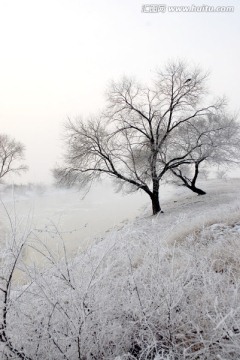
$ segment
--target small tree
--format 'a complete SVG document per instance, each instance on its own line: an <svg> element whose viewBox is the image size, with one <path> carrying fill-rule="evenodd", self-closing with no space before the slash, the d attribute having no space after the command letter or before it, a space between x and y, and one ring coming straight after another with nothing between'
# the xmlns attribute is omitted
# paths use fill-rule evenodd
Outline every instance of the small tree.
<svg viewBox="0 0 240 360"><path fill-rule="evenodd" d="M187 148L176 146L179 139L180 129L185 135L184 129L201 118L216 113L223 103L219 101L212 104L206 104L206 84L207 74L196 68L192 69L182 62L168 64L163 72L158 72L152 86L142 86L131 80L125 78L121 82L112 84L108 92L107 105L105 112L98 117L90 119L86 122L81 120L73 121L69 120L66 125L66 145L67 149L64 166L55 169L54 174L59 183L71 185L77 182L82 186L105 175L117 179L121 186L129 186L135 190L143 190L151 199L153 214L157 214L161 209L159 198L159 189L160 181L167 172L184 164L192 162L191 153L200 145L196 144Z"/></svg>
<svg viewBox="0 0 240 360"><path fill-rule="evenodd" d="M221 165L230 166L239 163L240 149L240 125L235 118L221 112L213 116L209 116L203 119L197 120L194 124L190 123L183 129L180 130L179 139L185 139L185 143L178 142L185 150L190 147L194 149L189 156L192 160L190 164L185 164L171 170L176 177L181 180L182 184L199 195L203 195L207 193L196 186L196 184L200 171L200 167L205 164L214 165Z"/></svg>
<svg viewBox="0 0 240 360"><path fill-rule="evenodd" d="M23 144L17 141L9 136L5 134L0 134L0 181L8 174L12 173L19 174L25 171L29 168L27 166L21 163L21 162L24 158L24 149L25 151Z"/></svg>

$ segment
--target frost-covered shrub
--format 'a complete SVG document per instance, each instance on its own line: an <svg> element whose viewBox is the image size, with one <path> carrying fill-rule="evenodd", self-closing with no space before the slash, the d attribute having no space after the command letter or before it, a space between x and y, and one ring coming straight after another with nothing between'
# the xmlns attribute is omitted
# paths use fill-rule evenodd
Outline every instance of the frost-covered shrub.
<svg viewBox="0 0 240 360"><path fill-rule="evenodd" d="M23 238L15 236L1 255L1 306L3 319L0 334L2 359L14 358L47 360L76 359L88 360L93 359L113 359L117 360L134 359L172 360L183 359L240 359L240 252L238 227L226 224L208 225L187 236L179 242L169 241L167 237L169 225L160 218L140 220L135 224L126 226L120 231L112 232L104 239L72 259L63 258L60 262L50 251L44 256L50 260L47 267L36 268L24 265L24 259L20 253L31 243L31 233L22 248ZM187 224L187 218L172 217L170 221L180 227L183 223ZM17 272L19 283L10 276Z"/></svg>

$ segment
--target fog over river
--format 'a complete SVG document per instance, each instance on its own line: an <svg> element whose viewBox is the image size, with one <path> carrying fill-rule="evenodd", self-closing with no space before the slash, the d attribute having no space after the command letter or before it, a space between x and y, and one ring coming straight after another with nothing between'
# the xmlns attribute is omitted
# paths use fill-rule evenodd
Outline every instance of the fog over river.
<svg viewBox="0 0 240 360"><path fill-rule="evenodd" d="M1 189L0 219L1 243L5 241L11 231L11 223L13 230L16 229L17 237L21 236L22 232L26 234L30 233L29 240L37 243L42 242L48 246L55 253L59 250L62 255L62 250L63 239L68 255L75 254L78 250L82 250L97 237L104 234L107 231L115 227L119 227L128 220L131 220L144 213L147 204L151 205L147 196L140 192L124 196L120 193L115 193L112 187L109 183L105 183L94 186L84 197L85 193L74 189L57 189L53 187L24 187L21 189L17 188L14 190L10 187ZM32 251L28 250L27 258L29 262L39 261L39 255Z"/></svg>

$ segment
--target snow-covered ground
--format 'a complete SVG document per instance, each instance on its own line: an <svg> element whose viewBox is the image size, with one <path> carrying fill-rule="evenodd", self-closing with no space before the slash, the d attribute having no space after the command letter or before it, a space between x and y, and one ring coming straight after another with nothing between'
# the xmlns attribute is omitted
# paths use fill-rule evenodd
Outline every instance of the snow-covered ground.
<svg viewBox="0 0 240 360"><path fill-rule="evenodd" d="M204 196L198 196L181 187L163 186L161 196L164 213L156 216L151 216L150 204L144 205L144 212L139 212L137 218L133 220L135 213L131 213L130 221L121 225L121 220L109 224L112 230L93 239L76 256L72 255L59 260L51 249L43 259L45 266L39 269L29 262L27 268L21 256L17 263L18 271L25 274L25 285L14 285L14 290L9 292L8 311L6 332L8 337L2 353L13 352L7 344L21 351L25 358L42 360L63 359L108 359L123 360L129 359L175 360L182 359L237 360L240 356L240 179L229 179L227 180L211 180L200 184L208 194ZM9 279L9 270L16 259L19 247L29 232L23 234L15 233L7 248L2 250L1 261L1 288L5 287L3 278ZM28 245L42 248L36 239L31 238L26 242L25 249ZM45 233L46 238L52 235L49 228ZM69 209L73 209L72 205L73 197ZM107 199L103 196L101 203ZM67 236L66 247L69 240ZM139 208L143 205L140 201Z"/></svg>

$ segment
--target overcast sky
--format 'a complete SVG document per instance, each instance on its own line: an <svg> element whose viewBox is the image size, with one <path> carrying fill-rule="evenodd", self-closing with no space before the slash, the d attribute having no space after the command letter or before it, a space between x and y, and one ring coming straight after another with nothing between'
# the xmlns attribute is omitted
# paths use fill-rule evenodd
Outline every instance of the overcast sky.
<svg viewBox="0 0 240 360"><path fill-rule="evenodd" d="M151 14L140 12L145 1L133 0L84 0L0 0L0 114L1 132L11 135L26 145L26 161L30 168L29 172L21 177L21 182L52 182L50 170L60 158L63 150L61 141L62 125L66 117L85 116L97 112L104 105L104 93L110 80L119 78L123 75L129 75L145 81L152 78L155 69L162 66L170 59L182 58L211 71L210 88L215 95L227 95L232 111L240 110L239 98L240 74L240 10L239 1L210 0L207 2L182 0L154 2L168 5L189 5L234 6L234 12L214 13L210 12L194 13L172 13L168 12Z"/></svg>

